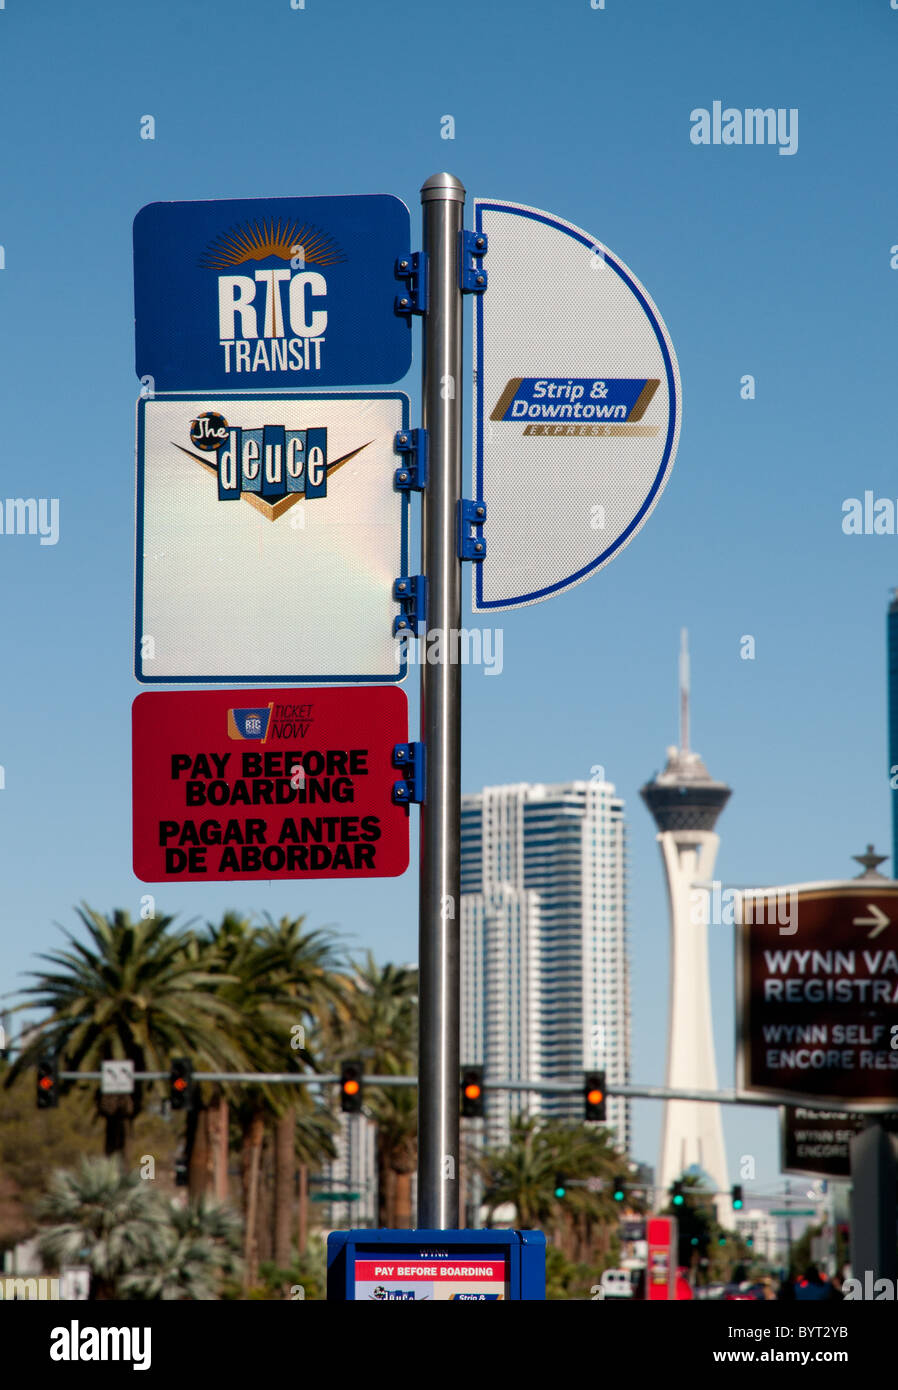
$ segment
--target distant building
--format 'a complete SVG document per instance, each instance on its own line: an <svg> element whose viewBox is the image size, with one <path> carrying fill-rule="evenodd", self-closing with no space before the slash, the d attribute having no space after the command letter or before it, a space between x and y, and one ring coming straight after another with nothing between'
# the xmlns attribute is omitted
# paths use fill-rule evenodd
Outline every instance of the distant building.
<svg viewBox="0 0 898 1390"><path fill-rule="evenodd" d="M340 1114L338 1130L334 1137L336 1156L322 1165L321 1173L326 1183L310 1186L310 1197L325 1190L336 1192L356 1192L360 1196L353 1202L322 1203L326 1224L332 1229L377 1226L377 1126L365 1114Z"/></svg>
<svg viewBox="0 0 898 1390"><path fill-rule="evenodd" d="M611 783L598 781L549 785L525 783L491 788L462 798L461 884L462 1064L482 1063L488 1079L582 1082L584 1069L605 1068L607 1084L630 1081L630 993L627 932L624 806ZM581 1120L581 1095L553 1096L514 1092L491 1096L487 1089L486 1142L496 1145L506 1141L511 1117L521 1111ZM625 1097L608 1097L608 1124L625 1152L630 1143L630 1105Z"/></svg>
<svg viewBox="0 0 898 1390"><path fill-rule="evenodd" d="M774 1264L778 1261L778 1226L777 1219L761 1208L754 1208L750 1210L733 1213L733 1228L742 1239L752 1241L751 1249L754 1258Z"/></svg>
<svg viewBox="0 0 898 1390"><path fill-rule="evenodd" d="M640 790L657 827L669 901L671 952L666 1086L672 1089L717 1091L718 1085L712 1024L708 947L708 912L702 920L694 920L695 885L704 885L707 899L719 842L715 825L732 792L724 783L712 779L700 756L689 747L689 658L684 629L680 657L680 747L669 747L666 767ZM670 1100L664 1103L657 1193L659 1204L664 1204L671 1183L692 1169L707 1176L718 1195L715 1202L718 1220L729 1227L731 1211L727 1195L727 1168L720 1106L711 1101Z"/></svg>

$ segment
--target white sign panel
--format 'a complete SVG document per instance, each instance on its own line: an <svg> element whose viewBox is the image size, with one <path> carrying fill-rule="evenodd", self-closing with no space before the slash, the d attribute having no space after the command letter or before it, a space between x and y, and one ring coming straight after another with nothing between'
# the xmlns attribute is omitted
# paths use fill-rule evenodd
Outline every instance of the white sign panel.
<svg viewBox="0 0 898 1390"><path fill-rule="evenodd" d="M472 566L475 611L506 609L538 602L575 585L611 561L645 523L667 481L677 449L681 409L679 370L670 337L651 298L630 270L596 238L556 216L522 205L491 200L474 201L474 230L488 236L488 289L476 298L475 325L474 498L487 504L486 559Z"/></svg>
<svg viewBox="0 0 898 1390"><path fill-rule="evenodd" d="M278 397L249 393L229 395L155 395L138 403L136 677L142 682L395 681L405 674L392 628L400 609L392 591L396 578L407 573L408 495L394 490L394 475L401 458L394 450L395 433L408 427L408 397L398 393Z"/></svg>
<svg viewBox="0 0 898 1390"><path fill-rule="evenodd" d="M101 1062L101 1093L105 1095L124 1094L132 1094L134 1090L134 1062L129 1060L106 1060Z"/></svg>

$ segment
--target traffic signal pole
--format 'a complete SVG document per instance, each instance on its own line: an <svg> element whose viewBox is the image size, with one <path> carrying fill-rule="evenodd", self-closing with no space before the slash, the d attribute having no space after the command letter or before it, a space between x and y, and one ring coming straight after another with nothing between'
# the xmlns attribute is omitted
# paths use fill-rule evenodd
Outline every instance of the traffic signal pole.
<svg viewBox="0 0 898 1390"><path fill-rule="evenodd" d="M461 663L454 659L454 638L461 626L461 563L458 552L456 518L461 489L462 294L460 283L460 236L463 225L465 189L455 177L444 173L430 177L420 189L423 208L423 249L427 258L428 300L424 323L422 417L428 440L428 481L423 493L422 566L426 582L426 629L438 635L441 661L421 661L421 726L426 758L425 796L420 819L419 975L418 1227L437 1229L456 1228L459 1222L459 1105L458 1100L460 1009L459 968L461 719Z"/></svg>

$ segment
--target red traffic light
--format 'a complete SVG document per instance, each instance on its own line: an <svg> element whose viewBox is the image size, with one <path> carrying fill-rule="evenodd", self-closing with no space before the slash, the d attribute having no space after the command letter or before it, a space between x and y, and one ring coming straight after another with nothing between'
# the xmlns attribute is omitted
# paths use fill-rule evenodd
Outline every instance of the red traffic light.
<svg viewBox="0 0 898 1390"><path fill-rule="evenodd" d="M463 1067L460 1078L461 1115L466 1118L482 1118L485 1112L484 1105L483 1082L483 1068L479 1066Z"/></svg>
<svg viewBox="0 0 898 1390"><path fill-rule="evenodd" d="M351 1061L341 1064L340 1083L340 1100L341 1112L349 1114L361 1114L363 1098L362 1092L363 1084L363 1074L361 1062Z"/></svg>
<svg viewBox="0 0 898 1390"><path fill-rule="evenodd" d="M182 1092L186 1090L188 1084L186 1078L180 1076L175 1078L172 1082L173 1089L177 1091Z"/></svg>
<svg viewBox="0 0 898 1390"><path fill-rule="evenodd" d="M601 1123L606 1121L606 1098L605 1075L604 1070L584 1073L583 1085L584 1121L588 1123Z"/></svg>
<svg viewBox="0 0 898 1390"><path fill-rule="evenodd" d="M58 1085L59 1075L58 1060L54 1057L45 1057L38 1063L37 1072L36 1100L38 1108L55 1108L59 1102L59 1094Z"/></svg>

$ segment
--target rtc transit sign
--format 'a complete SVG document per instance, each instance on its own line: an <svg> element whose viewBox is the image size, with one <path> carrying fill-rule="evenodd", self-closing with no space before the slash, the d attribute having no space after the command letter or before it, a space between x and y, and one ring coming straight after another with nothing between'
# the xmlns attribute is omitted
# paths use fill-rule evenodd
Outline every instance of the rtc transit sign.
<svg viewBox="0 0 898 1390"><path fill-rule="evenodd" d="M254 390L393 383L401 378L411 366L411 322L395 312L396 262L410 255L410 215L405 203L391 195L159 202L143 207L133 222L137 374L156 390Z"/></svg>
<svg viewBox="0 0 898 1390"><path fill-rule="evenodd" d="M898 881L868 880L788 886L740 895L737 949L737 1088L745 1094L774 1100L800 1097L822 1101L847 1101L860 1111L893 1109L898 1091ZM791 905L786 929L775 907L787 897Z"/></svg>

